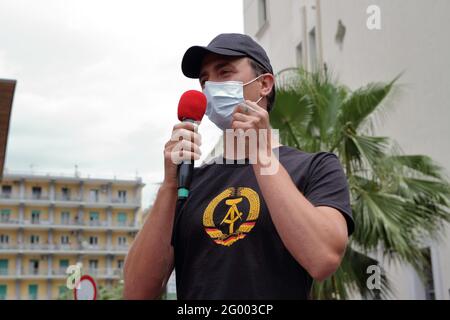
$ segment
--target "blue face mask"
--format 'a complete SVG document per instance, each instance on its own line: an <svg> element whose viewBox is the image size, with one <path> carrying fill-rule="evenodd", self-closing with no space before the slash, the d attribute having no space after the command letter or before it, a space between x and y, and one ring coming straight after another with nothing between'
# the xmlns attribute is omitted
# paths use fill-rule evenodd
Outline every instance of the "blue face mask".
<svg viewBox="0 0 450 320"><path fill-rule="evenodd" d="M218 82L206 81L203 91L207 98L207 105L206 114L211 121L218 127L223 130L231 128L232 113L238 104L244 102L243 91L244 86L253 82L262 76L262 74L254 79L244 84L242 81L230 81ZM257 103L264 97L260 97L256 103Z"/></svg>

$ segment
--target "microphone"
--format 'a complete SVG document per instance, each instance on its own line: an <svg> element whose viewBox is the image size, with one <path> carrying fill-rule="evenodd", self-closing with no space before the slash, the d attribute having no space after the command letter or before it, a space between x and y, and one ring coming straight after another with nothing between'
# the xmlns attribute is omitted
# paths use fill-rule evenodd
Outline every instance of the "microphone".
<svg viewBox="0 0 450 320"><path fill-rule="evenodd" d="M183 122L187 121L192 122L201 121L206 111L207 101L206 96L202 92L195 90L189 90L182 94L179 101L178 108L178 119ZM191 183L194 166L194 162L193 160L189 162L185 161L178 165L177 171L178 193L178 199L185 199L188 197Z"/></svg>

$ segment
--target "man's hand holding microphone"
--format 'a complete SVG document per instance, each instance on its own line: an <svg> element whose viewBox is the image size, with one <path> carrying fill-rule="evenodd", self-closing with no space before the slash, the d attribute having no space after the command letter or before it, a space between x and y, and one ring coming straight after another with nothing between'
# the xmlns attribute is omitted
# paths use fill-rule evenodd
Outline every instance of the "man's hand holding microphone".
<svg viewBox="0 0 450 320"><path fill-rule="evenodd" d="M199 159L201 154L200 150L201 138L196 129L206 110L206 97L199 91L191 90L186 92L181 96L178 108L178 117L181 122L173 127L170 139L164 146L164 179L146 222L137 235L130 249L125 262L124 271L124 299L158 299L162 293L174 267L174 250L171 243L176 209L187 198L193 171L194 161Z"/></svg>

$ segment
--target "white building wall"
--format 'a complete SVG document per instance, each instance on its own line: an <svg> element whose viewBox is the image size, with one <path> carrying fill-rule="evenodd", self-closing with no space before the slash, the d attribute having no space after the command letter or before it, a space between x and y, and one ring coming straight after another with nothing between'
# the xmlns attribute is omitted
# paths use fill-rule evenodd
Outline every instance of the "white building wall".
<svg viewBox="0 0 450 320"><path fill-rule="evenodd" d="M297 45L302 42L304 67L311 68L308 35L312 28L316 27L316 48L319 64L322 60L343 83L354 89L373 81L389 81L403 72L399 82L400 88L393 98L392 109L377 130L377 134L393 137L407 154L425 154L430 156L450 172L450 125L450 42L448 34L450 27L450 1L446 0L338 0L266 0L268 11L268 21L262 28L258 28L258 6L261 0L244 0L244 28L246 33L258 40L267 51L276 73L286 68L297 66ZM450 299L450 229L447 225L447 235L442 242L431 246L436 299ZM423 287L414 271L409 266L387 266L388 274L393 281L397 292L396 297L406 299L423 299L425 295ZM377 5L381 11L381 30L369 30L365 24L369 16L366 12L369 5ZM339 19L347 29L341 46L335 39Z"/></svg>

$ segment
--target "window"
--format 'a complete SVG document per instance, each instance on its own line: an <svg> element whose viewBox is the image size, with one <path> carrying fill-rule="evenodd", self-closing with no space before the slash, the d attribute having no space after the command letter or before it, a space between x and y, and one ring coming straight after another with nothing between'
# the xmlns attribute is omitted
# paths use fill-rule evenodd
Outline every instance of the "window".
<svg viewBox="0 0 450 320"><path fill-rule="evenodd" d="M67 235L62 235L61 238L61 244L66 245L70 244L69 243L69 236Z"/></svg>
<svg viewBox="0 0 450 320"><path fill-rule="evenodd" d="M30 238L30 243L33 244L39 244L39 239L40 241L39 235L31 235Z"/></svg>
<svg viewBox="0 0 450 320"><path fill-rule="evenodd" d="M0 222L5 222L3 223L9 222L11 213L11 210L9 209L2 209L1 212Z"/></svg>
<svg viewBox="0 0 450 320"><path fill-rule="evenodd" d="M69 260L67 259L62 259L60 260L59 261L59 267L60 273L65 273L67 269L69 266Z"/></svg>
<svg viewBox="0 0 450 320"><path fill-rule="evenodd" d="M126 202L126 198L127 192L124 190L119 190L118 193L118 198L120 203L124 203Z"/></svg>
<svg viewBox="0 0 450 320"><path fill-rule="evenodd" d="M90 225L99 225L99 213L97 212L90 212L90 216L89 221L90 219Z"/></svg>
<svg viewBox="0 0 450 320"><path fill-rule="evenodd" d="M0 300L6 300L7 294L7 285L2 284L1 286L0 284Z"/></svg>
<svg viewBox="0 0 450 320"><path fill-rule="evenodd" d="M117 261L117 265L118 269L123 269L124 264L124 260L122 259L121 259Z"/></svg>
<svg viewBox="0 0 450 320"><path fill-rule="evenodd" d="M10 198L11 196L12 191L12 187L9 185L2 185L2 190L1 197L4 198Z"/></svg>
<svg viewBox="0 0 450 320"><path fill-rule="evenodd" d="M70 212L64 211L65 212L61 212L61 224L69 224L70 222Z"/></svg>
<svg viewBox="0 0 450 320"><path fill-rule="evenodd" d="M9 242L9 235L1 234L0 237L0 244L8 244Z"/></svg>
<svg viewBox="0 0 450 320"><path fill-rule="evenodd" d="M6 259L0 259L0 275L7 275L8 273L8 260Z"/></svg>
<svg viewBox="0 0 450 320"><path fill-rule="evenodd" d="M98 202L99 198L99 190L97 189L92 189L90 190L90 194L89 198L91 202Z"/></svg>
<svg viewBox="0 0 450 320"><path fill-rule="evenodd" d="M125 246L127 241L126 237L124 236L119 236L118 239L118 245L121 246Z"/></svg>
<svg viewBox="0 0 450 320"><path fill-rule="evenodd" d="M127 216L125 212L119 212L118 215L118 225L123 226L127 225L126 224Z"/></svg>
<svg viewBox="0 0 450 320"><path fill-rule="evenodd" d="M317 58L316 39L316 35L315 28L313 28L309 33L309 51L311 72L313 72L317 71Z"/></svg>
<svg viewBox="0 0 450 320"><path fill-rule="evenodd" d="M98 265L98 260L89 260L89 271L90 273L95 275L97 273Z"/></svg>
<svg viewBox="0 0 450 320"><path fill-rule="evenodd" d="M35 199L40 199L42 194L42 188L38 186L34 186L36 187L32 187L32 198Z"/></svg>
<svg viewBox="0 0 450 320"><path fill-rule="evenodd" d="M296 50L296 55L297 67L301 68L304 67L303 62L303 47L301 42L297 45Z"/></svg>
<svg viewBox="0 0 450 320"><path fill-rule="evenodd" d="M265 0L258 0L258 23L259 29L266 23L267 19L267 1Z"/></svg>
<svg viewBox="0 0 450 320"><path fill-rule="evenodd" d="M31 259L29 262L29 264L30 274L35 275L37 275L39 270L39 260Z"/></svg>
<svg viewBox="0 0 450 320"><path fill-rule="evenodd" d="M99 245L98 244L98 237L96 236L90 236L89 239L89 244L95 246Z"/></svg>
<svg viewBox="0 0 450 320"><path fill-rule="evenodd" d="M62 187L64 188L61 188L62 198L62 200L70 200L70 189L66 187Z"/></svg>
<svg viewBox="0 0 450 320"><path fill-rule="evenodd" d="M28 290L29 300L37 300L38 296L38 285L34 284L30 284L28 287Z"/></svg>
<svg viewBox="0 0 450 320"><path fill-rule="evenodd" d="M33 210L31 214L31 222L34 224L38 224L40 220L40 211L36 210Z"/></svg>

